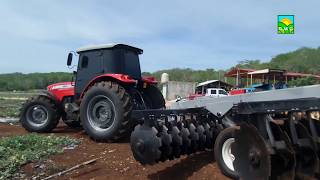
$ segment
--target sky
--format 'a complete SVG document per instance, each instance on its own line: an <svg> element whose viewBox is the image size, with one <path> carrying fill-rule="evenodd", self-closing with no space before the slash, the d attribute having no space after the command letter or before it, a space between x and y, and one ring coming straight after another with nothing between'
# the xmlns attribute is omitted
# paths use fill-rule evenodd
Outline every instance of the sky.
<svg viewBox="0 0 320 180"><path fill-rule="evenodd" d="M79 0L75 1L57 0L0 0L0 7L0 73L21 72L25 73L38 72L71 72L66 65L67 53L82 46L93 44L101 44L114 42L132 45L143 49L144 53L140 58L142 71L153 72L159 70L171 68L216 69L228 69L240 61L251 59L259 59L263 61L268 61L279 53L284 53L295 50L301 47L311 47L315 48L320 46L320 15L319 11L320 0L308 0L304 1L298 0L243 0L239 1L231 0L163 0L159 1L141 0L130 1L118 0ZM295 35L283 35L277 34L277 15L295 15Z"/></svg>

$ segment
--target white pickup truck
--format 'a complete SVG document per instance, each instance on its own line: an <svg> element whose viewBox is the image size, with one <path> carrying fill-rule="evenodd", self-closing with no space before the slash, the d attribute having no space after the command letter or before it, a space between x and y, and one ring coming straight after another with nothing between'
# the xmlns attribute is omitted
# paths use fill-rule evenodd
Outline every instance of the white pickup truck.
<svg viewBox="0 0 320 180"><path fill-rule="evenodd" d="M206 91L205 97L206 96L215 97L219 97L228 96L228 94L224 89L218 88L208 88Z"/></svg>

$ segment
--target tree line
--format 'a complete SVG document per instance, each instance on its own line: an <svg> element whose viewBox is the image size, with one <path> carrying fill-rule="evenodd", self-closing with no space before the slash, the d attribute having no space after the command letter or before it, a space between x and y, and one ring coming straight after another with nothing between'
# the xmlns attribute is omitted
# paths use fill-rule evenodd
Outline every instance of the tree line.
<svg viewBox="0 0 320 180"><path fill-rule="evenodd" d="M268 62L263 62L259 60L243 60L233 67L259 69L271 68L280 69L284 69L288 71L315 74L320 74L320 48L308 48L304 47L294 51L277 55ZM24 74L20 73L0 74L0 91L14 91L12 90L23 91L33 89L45 89L50 84L58 82L72 81L72 73L60 72L54 72L52 73L36 73ZM224 80L224 75L227 70L217 70L212 68L203 70L194 70L190 68L172 68L174 69L161 70L154 72L144 72L143 75L149 76L153 76L159 81L162 73L168 73L170 76L170 80L175 81L200 82L213 79L217 79ZM315 84L319 83L319 80L310 77L294 80L289 83L290 86L299 86ZM234 79L228 77L227 81L232 84L234 83Z"/></svg>

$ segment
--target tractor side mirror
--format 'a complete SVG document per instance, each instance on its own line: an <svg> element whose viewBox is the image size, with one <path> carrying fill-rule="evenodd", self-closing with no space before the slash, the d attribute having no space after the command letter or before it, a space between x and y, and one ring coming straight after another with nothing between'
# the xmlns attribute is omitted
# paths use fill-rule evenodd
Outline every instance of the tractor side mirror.
<svg viewBox="0 0 320 180"><path fill-rule="evenodd" d="M70 66L72 63L73 54L71 53L69 53L68 56L67 62L67 66Z"/></svg>

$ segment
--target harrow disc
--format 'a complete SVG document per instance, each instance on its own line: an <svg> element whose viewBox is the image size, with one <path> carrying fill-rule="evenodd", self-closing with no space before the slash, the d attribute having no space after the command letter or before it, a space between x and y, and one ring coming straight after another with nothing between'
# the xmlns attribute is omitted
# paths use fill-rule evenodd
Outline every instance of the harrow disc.
<svg viewBox="0 0 320 180"><path fill-rule="evenodd" d="M173 160L173 157L179 158L181 154L181 147L183 144L183 140L181 136L180 135L180 130L176 127L178 126L173 126L170 132L170 133L172 137L172 154L171 156Z"/></svg>
<svg viewBox="0 0 320 180"><path fill-rule="evenodd" d="M162 144L161 142L161 147L159 148L161 152L160 161L164 161L168 159L172 152L172 148L171 145L172 141L172 137L169 133L168 135L168 128L164 125L162 125L161 130L159 133L161 140Z"/></svg>
<svg viewBox="0 0 320 180"><path fill-rule="evenodd" d="M212 150L214 142L213 139L213 134L211 130L210 131L210 127L208 123L205 123L204 125L206 140L206 148L211 148Z"/></svg>
<svg viewBox="0 0 320 180"><path fill-rule="evenodd" d="M271 162L272 166L271 173L271 179L286 179L291 180L289 179L294 179L295 175L295 168L296 164L295 153L291 143L289 137L286 132L285 132L277 125L273 123L270 123L273 135L275 139L279 142L284 142L285 146L285 148L280 149L274 148L275 152L275 153L271 155Z"/></svg>
<svg viewBox="0 0 320 180"><path fill-rule="evenodd" d="M204 129L203 125L199 125L197 126L197 130L199 137L199 148L200 150L204 150L205 149L206 141L205 129Z"/></svg>
<svg viewBox="0 0 320 180"><path fill-rule="evenodd" d="M181 147L181 155L187 154L189 152L189 148L191 147L190 130L189 132L188 128L184 127L184 125L182 125L181 130L181 138L182 136L183 143Z"/></svg>
<svg viewBox="0 0 320 180"><path fill-rule="evenodd" d="M197 151L199 147L199 134L197 133L197 129L192 122L191 124L190 122L189 127L190 128L188 128L190 132L191 143L190 152L193 153Z"/></svg>
<svg viewBox="0 0 320 180"><path fill-rule="evenodd" d="M319 167L319 162L318 157L316 153L316 149L315 144L311 136L308 131L308 129L300 122L296 122L298 123L291 122L290 134L293 142L294 144L294 148L296 155L296 176L297 178L308 179L313 178L318 171Z"/></svg>
<svg viewBox="0 0 320 180"><path fill-rule="evenodd" d="M237 130L235 134L235 139L234 148L232 148L232 152L235 156L234 166L235 170L239 173L239 177L246 180L249 179L269 179L271 172L271 164L270 153L268 149L267 145L264 139L259 133L257 129L252 125L244 123L240 125L240 130Z"/></svg>
<svg viewBox="0 0 320 180"><path fill-rule="evenodd" d="M131 149L133 153L134 158L142 164L152 164L156 163L159 159L161 155L161 151L158 149L160 148L162 144L161 139L157 136L158 132L156 128L152 127L149 127L145 125L137 125L131 135L131 140L130 138L131 145Z"/></svg>

